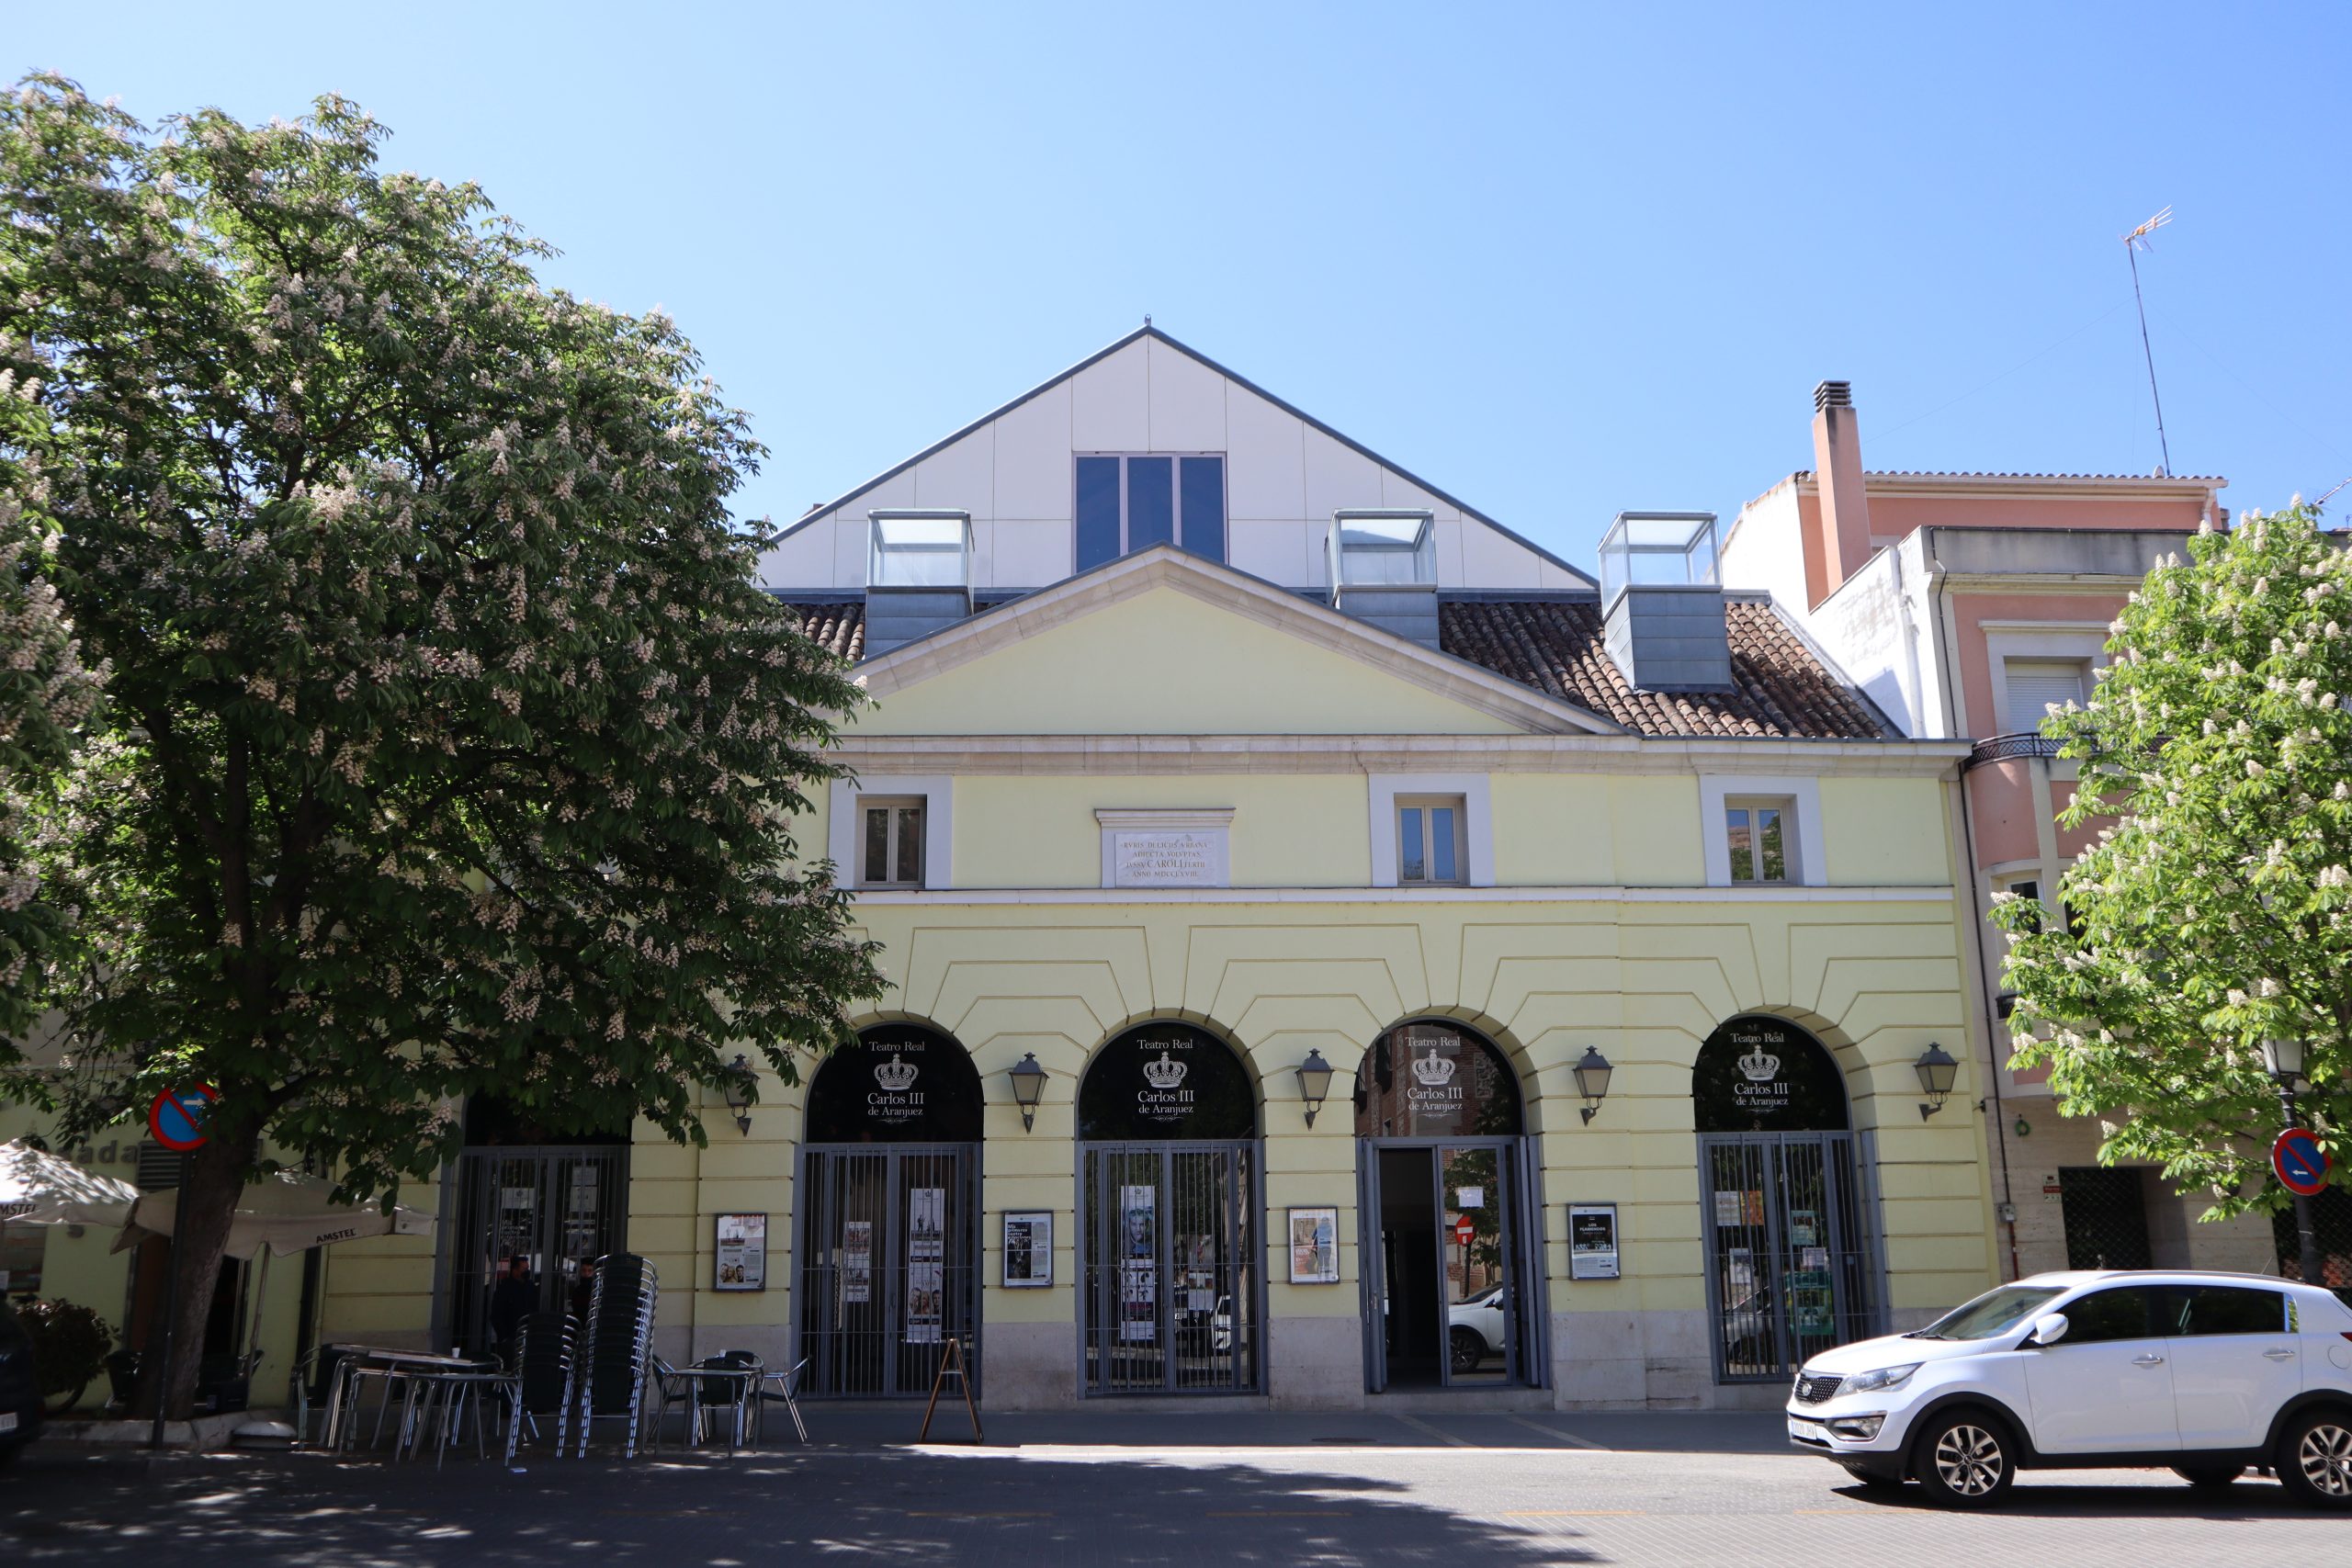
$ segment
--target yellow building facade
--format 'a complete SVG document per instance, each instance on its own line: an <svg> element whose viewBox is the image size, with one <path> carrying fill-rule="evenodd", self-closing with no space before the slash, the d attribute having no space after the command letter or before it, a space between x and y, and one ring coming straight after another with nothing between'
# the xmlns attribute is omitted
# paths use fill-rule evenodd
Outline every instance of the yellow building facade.
<svg viewBox="0 0 2352 1568"><path fill-rule="evenodd" d="M706 1147L673 1146L643 1126L598 1145L551 1145L475 1107L462 1159L406 1202L440 1213L437 1238L350 1242L324 1260L313 1336L333 1341L489 1343L490 1271L518 1254L553 1304L596 1250L641 1253L660 1272L658 1348L674 1358L741 1348L801 1373L810 1397L921 1397L955 1338L989 1407L1053 1408L1104 1397L1221 1396L1249 1407L1331 1408L1476 1399L1504 1407L1718 1407L1776 1403L1795 1363L1823 1345L1919 1323L1993 1280L1984 1133L1968 1064L1929 1093L1932 1064L1968 1038L1956 789L1964 744L1904 739L1764 596L1713 586L1711 525L1675 513L1680 556L1642 560L1644 520L1621 526L1599 582L1193 352L1147 328L781 533L764 563L773 591L855 670L872 703L843 728L844 780L796 828L804 852L831 861L890 986L856 1049L707 1104Z"/></svg>

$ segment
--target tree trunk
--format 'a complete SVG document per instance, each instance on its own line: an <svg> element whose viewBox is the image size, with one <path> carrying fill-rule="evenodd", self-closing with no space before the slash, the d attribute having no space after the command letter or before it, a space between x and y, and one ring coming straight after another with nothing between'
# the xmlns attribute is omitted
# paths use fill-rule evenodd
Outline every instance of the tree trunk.
<svg viewBox="0 0 2352 1568"><path fill-rule="evenodd" d="M254 1147L252 1138L227 1140L217 1137L194 1153L176 1202L169 1321L163 1326L168 1337L168 1360L162 1342L141 1371L137 1417L153 1418L160 1390L167 1419L185 1419L190 1416L208 1323L231 1225Z"/></svg>

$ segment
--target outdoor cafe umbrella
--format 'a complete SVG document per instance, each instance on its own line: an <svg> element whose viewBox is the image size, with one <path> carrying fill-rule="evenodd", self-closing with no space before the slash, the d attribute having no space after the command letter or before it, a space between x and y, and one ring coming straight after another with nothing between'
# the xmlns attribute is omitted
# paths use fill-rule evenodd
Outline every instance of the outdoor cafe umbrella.
<svg viewBox="0 0 2352 1568"><path fill-rule="evenodd" d="M0 1145L0 1221L21 1224L123 1226L141 1194L133 1184L95 1173L71 1161L18 1140Z"/></svg>
<svg viewBox="0 0 2352 1568"><path fill-rule="evenodd" d="M431 1236L435 1228L434 1215L399 1205L389 1215L374 1205L357 1206L331 1201L333 1184L323 1179L283 1170L248 1185L240 1195L224 1249L227 1256L250 1261L266 1249L273 1256L289 1256L317 1246L385 1235ZM114 1250L125 1250L151 1235L171 1236L176 1224L176 1190L139 1194Z"/></svg>

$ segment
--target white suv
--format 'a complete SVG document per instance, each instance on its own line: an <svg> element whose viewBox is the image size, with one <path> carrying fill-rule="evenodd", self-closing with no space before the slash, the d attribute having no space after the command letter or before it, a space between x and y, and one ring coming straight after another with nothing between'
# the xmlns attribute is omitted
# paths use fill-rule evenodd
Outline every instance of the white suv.
<svg viewBox="0 0 2352 1568"><path fill-rule="evenodd" d="M1842 1346L1815 1356L1799 1372L1786 1410L1792 1443L1836 1461L1867 1485L1895 1488L1915 1478L1936 1503L1962 1507L1994 1504L2022 1468L2168 1467L2197 1486L2227 1487L2249 1466L2270 1468L2299 1502L2352 1510L2352 1311L2325 1289L2263 1276L2182 1271L2044 1273L1994 1290L1915 1332Z"/></svg>

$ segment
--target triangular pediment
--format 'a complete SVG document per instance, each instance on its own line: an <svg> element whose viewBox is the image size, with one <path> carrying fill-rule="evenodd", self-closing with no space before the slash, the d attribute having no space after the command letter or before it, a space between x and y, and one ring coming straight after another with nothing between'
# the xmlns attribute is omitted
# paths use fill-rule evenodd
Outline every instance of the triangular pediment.
<svg viewBox="0 0 2352 1568"><path fill-rule="evenodd" d="M858 732L876 735L1086 734L1507 735L1618 732L1618 727L1597 715L1229 569L1161 546L978 615L860 665L857 676L878 706L856 719Z"/></svg>

